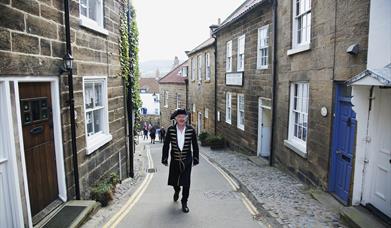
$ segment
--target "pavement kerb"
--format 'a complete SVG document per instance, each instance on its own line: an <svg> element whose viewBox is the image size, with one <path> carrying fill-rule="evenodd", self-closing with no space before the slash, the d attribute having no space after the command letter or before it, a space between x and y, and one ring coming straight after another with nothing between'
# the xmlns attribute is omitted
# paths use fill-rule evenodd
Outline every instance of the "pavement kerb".
<svg viewBox="0 0 391 228"><path fill-rule="evenodd" d="M277 221L269 211L263 207L263 204L257 200L253 193L237 178L228 170L219 164L217 161L210 157L205 153L201 152L201 154L208 158L208 160L217 166L225 172L239 185L239 189L236 191L242 192L251 202L256 208L257 209L259 213L255 217L254 219L259 220L264 220L264 222L266 222L272 226L270 227L284 227L284 225Z"/></svg>

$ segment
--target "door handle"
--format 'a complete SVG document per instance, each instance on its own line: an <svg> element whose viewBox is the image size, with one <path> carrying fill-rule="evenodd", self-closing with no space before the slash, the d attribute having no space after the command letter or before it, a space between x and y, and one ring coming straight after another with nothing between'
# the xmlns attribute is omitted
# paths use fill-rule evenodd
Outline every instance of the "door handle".
<svg viewBox="0 0 391 228"><path fill-rule="evenodd" d="M43 132L43 127L41 126L37 127L36 127L30 130L30 134L34 134L33 135L39 134Z"/></svg>

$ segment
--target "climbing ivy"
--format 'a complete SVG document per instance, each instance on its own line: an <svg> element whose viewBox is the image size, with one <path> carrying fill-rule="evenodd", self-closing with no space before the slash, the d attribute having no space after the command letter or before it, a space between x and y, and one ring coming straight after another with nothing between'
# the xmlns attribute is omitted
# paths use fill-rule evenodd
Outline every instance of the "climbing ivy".
<svg viewBox="0 0 391 228"><path fill-rule="evenodd" d="M120 33L120 55L121 75L124 79L126 83L126 86L132 86L132 95L133 107L135 118L135 125L134 127L135 131L139 130L140 128L139 124L141 117L139 110L142 104L139 91L140 91L139 77L138 50L138 35L139 35L137 26L135 10L131 6L131 13L130 34L128 31L128 26L129 26L126 12L124 11L121 16Z"/></svg>

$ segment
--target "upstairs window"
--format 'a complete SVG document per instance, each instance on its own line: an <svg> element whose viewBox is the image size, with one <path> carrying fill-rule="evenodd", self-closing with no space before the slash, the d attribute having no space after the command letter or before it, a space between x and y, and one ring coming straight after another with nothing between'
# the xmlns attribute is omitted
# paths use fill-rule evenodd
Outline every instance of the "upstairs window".
<svg viewBox="0 0 391 228"><path fill-rule="evenodd" d="M210 80L211 69L210 64L210 55L211 54L207 53L205 55L205 63L206 69L205 76L205 80Z"/></svg>
<svg viewBox="0 0 391 228"><path fill-rule="evenodd" d="M257 69L267 69L268 67L268 47L269 45L268 38L269 40L268 31L269 26L267 25L258 29L258 44L257 63Z"/></svg>
<svg viewBox="0 0 391 228"><path fill-rule="evenodd" d="M226 45L226 72L232 72L232 41L228 41Z"/></svg>
<svg viewBox="0 0 391 228"><path fill-rule="evenodd" d="M80 0L79 8L80 12L80 25L96 31L107 35L108 31L104 28L104 7L103 0Z"/></svg>
<svg viewBox="0 0 391 228"><path fill-rule="evenodd" d="M164 107L166 107L167 109L168 105L168 92L166 91L164 91Z"/></svg>
<svg viewBox="0 0 391 228"><path fill-rule="evenodd" d="M191 63L192 63L192 67L191 65L192 71L191 80L194 81L195 79L196 74L197 70L197 62L195 58L192 58Z"/></svg>
<svg viewBox="0 0 391 228"><path fill-rule="evenodd" d="M311 25L311 0L293 0L293 32L292 30L293 36L292 34L293 40L293 48L297 48L302 45L308 44L310 43Z"/></svg>
<svg viewBox="0 0 391 228"><path fill-rule="evenodd" d="M202 79L202 55L198 55L197 59L197 63L198 69L197 68L198 81L201 81Z"/></svg>
<svg viewBox="0 0 391 228"><path fill-rule="evenodd" d="M243 35L238 38L238 44L237 61L237 71L244 71L244 60L245 54L245 35Z"/></svg>

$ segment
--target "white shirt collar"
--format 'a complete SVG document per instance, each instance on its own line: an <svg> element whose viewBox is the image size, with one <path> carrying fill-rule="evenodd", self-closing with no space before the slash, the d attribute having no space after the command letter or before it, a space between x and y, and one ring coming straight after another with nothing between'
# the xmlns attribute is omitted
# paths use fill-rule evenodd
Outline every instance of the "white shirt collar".
<svg viewBox="0 0 391 228"><path fill-rule="evenodd" d="M185 138L186 126L184 128L182 132L180 130L178 126L176 126L177 130L177 140L178 146L181 151L183 150Z"/></svg>

